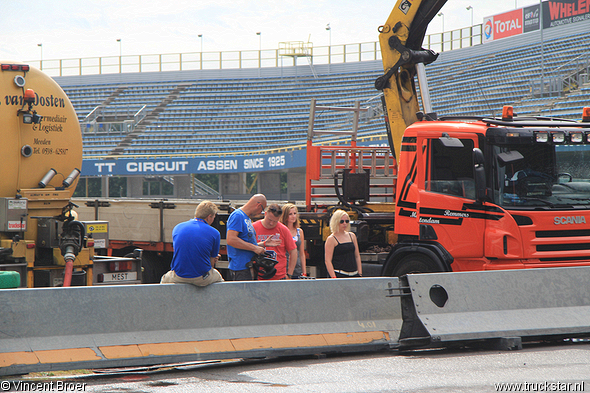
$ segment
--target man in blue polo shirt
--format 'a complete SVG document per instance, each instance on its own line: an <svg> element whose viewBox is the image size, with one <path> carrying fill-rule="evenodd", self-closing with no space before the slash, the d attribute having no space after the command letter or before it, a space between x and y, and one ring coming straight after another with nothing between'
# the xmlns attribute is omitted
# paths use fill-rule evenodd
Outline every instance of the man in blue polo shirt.
<svg viewBox="0 0 590 393"><path fill-rule="evenodd" d="M162 277L161 283L187 283L199 286L205 286L215 282L224 281L221 275L214 267L219 258L220 242L220 232L211 226L219 209L212 201L203 201L197 206L194 219L177 224L172 232L174 253L171 265L171 270Z"/></svg>
<svg viewBox="0 0 590 393"><path fill-rule="evenodd" d="M252 225L251 217L259 215L265 210L267 204L266 197L262 194L256 194L250 198L248 202L240 208L233 211L230 215L227 222L227 232L226 236L227 244L227 251L229 262L229 268L230 280L237 281L252 280L253 276L252 271L245 265L249 262L252 261L255 255L265 253L264 243L257 243L255 230Z"/></svg>

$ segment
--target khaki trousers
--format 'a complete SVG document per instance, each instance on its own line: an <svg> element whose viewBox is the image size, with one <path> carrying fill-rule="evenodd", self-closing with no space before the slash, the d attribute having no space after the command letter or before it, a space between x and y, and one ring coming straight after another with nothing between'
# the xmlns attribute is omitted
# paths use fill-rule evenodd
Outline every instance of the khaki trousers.
<svg viewBox="0 0 590 393"><path fill-rule="evenodd" d="M224 281L220 273L216 269L212 268L205 276L201 276L193 278L185 278L177 276L175 272L172 270L163 275L161 279L161 284L168 283L180 284L184 283L191 284L197 286L206 286L216 282L220 282Z"/></svg>

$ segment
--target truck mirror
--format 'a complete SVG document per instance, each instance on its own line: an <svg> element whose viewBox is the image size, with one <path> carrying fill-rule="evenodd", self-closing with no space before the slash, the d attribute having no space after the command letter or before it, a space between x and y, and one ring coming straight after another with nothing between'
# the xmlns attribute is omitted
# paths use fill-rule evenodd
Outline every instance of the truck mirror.
<svg viewBox="0 0 590 393"><path fill-rule="evenodd" d="M524 157L521 153L515 150L510 150L512 151L509 151L498 153L497 157L502 165L504 165L518 161L523 159Z"/></svg>
<svg viewBox="0 0 590 393"><path fill-rule="evenodd" d="M460 139L451 137L446 133L442 133L444 134L439 138L439 140L444 147L449 148L463 148L464 146Z"/></svg>
<svg viewBox="0 0 590 393"><path fill-rule="evenodd" d="M475 178L476 198L478 202L483 202L486 198L486 179L484 161L484 156L482 152L479 148L473 148L473 154L474 170Z"/></svg>

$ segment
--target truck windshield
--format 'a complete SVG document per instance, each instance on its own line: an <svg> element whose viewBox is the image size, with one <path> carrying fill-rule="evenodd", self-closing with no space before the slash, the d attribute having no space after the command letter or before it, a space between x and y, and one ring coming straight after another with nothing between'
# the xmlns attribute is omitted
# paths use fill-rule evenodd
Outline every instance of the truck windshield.
<svg viewBox="0 0 590 393"><path fill-rule="evenodd" d="M587 208L590 203L590 145L576 144L567 145L536 144L530 145L519 144L512 146L506 145L494 147L496 161L493 187L495 202L506 208L537 208L542 207L564 209Z"/></svg>

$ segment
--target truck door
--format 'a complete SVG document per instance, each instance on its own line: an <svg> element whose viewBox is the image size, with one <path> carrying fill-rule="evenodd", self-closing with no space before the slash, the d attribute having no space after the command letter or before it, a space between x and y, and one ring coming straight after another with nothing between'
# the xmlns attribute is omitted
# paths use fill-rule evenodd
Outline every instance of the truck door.
<svg viewBox="0 0 590 393"><path fill-rule="evenodd" d="M458 265L463 263L457 258L482 258L484 249L484 240L485 220L481 219L483 210L476 202L473 156L473 149L476 145L476 140L460 136L461 144L454 139L456 146L440 141L443 139L429 137L422 140L422 171L424 175L423 187L420 187L418 205L418 218L421 228L420 233L437 239L431 239L441 244L455 259L453 270L471 270L466 267L461 269Z"/></svg>

